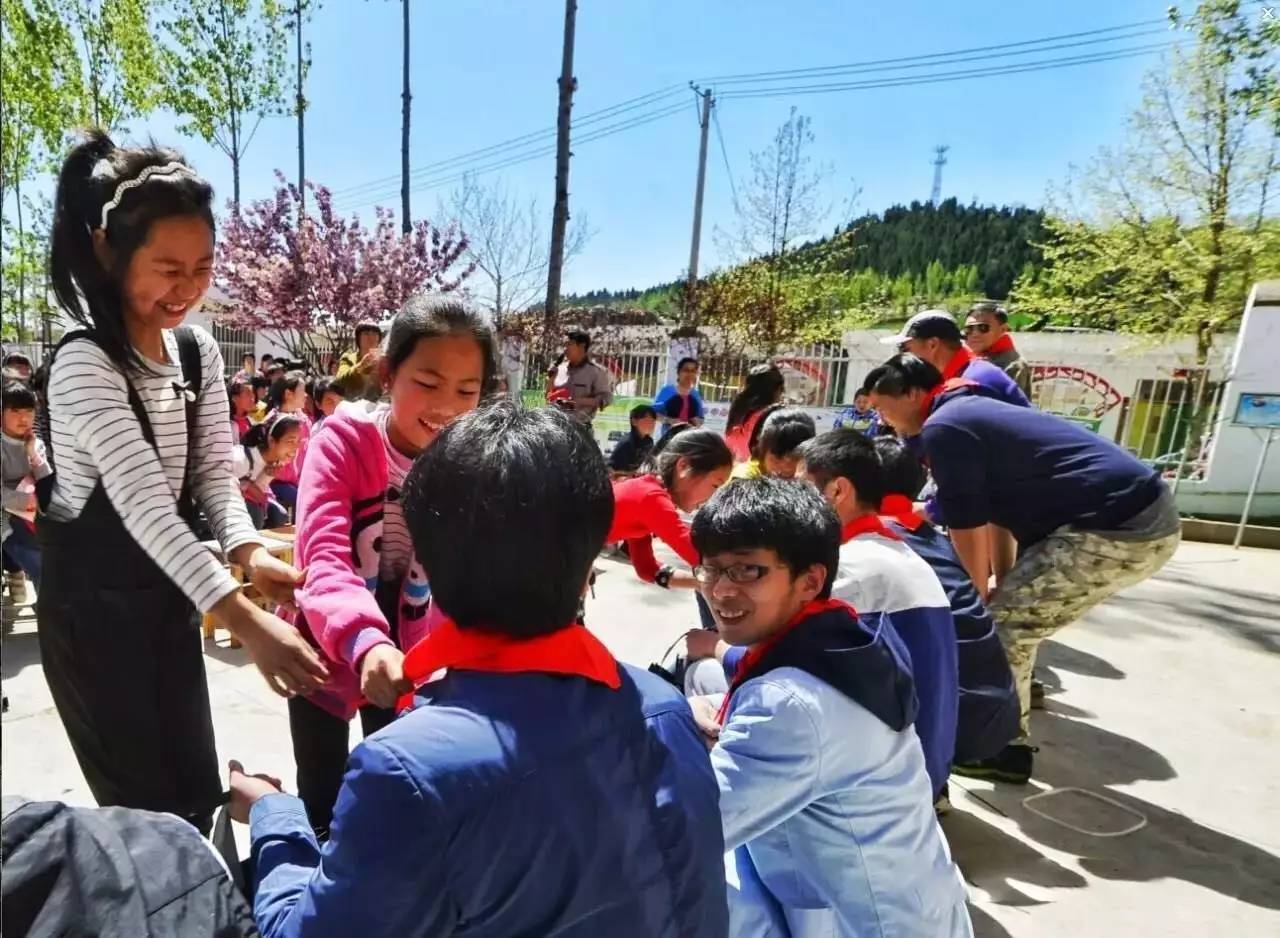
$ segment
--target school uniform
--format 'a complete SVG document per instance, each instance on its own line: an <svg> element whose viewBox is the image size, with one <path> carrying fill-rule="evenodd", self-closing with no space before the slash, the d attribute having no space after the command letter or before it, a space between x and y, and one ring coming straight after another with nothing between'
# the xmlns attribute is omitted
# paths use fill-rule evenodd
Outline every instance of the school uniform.
<svg viewBox="0 0 1280 938"><path fill-rule="evenodd" d="M148 362L148 371L121 372L87 333L74 333L61 342L50 370L48 389L53 477L40 491L42 512L37 525L45 569L38 615L41 658L50 690L78 761L97 803L172 812L207 830L222 792L206 683L199 617L240 586L194 532L197 503L225 552L259 542L230 467L230 432L221 353L209 333L191 326L163 333L168 363Z"/></svg>

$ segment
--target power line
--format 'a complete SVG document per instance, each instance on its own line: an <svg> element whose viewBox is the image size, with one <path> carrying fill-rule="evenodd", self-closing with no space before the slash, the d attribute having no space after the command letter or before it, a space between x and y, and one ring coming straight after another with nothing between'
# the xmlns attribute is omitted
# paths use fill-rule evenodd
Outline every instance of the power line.
<svg viewBox="0 0 1280 938"><path fill-rule="evenodd" d="M466 168L448 175L430 178L412 187L412 191L423 191L455 183L469 176L475 176L527 162L555 152L555 144L550 144L534 150L498 157L496 161ZM676 103L645 114L638 115L616 124L597 129L573 140L575 147L647 124L684 110L686 104ZM374 204L386 197L386 193L369 196L355 196L364 200L359 202L345 201L340 208L344 212Z"/></svg>
<svg viewBox="0 0 1280 938"><path fill-rule="evenodd" d="M1050 70L1078 65L1115 61L1147 55L1153 52L1177 46L1177 42L1164 42L1131 48L1015 65L937 73L932 75L879 79L848 83L788 86L779 88L751 88L725 92L722 98L764 98L800 94L810 94L909 86Z"/></svg>
<svg viewBox="0 0 1280 938"><path fill-rule="evenodd" d="M906 62L920 62L981 53L1004 52L1013 49L1065 40L1148 27L1161 23L1168 24L1166 19L1153 19L1117 26L1052 36L1012 43L1003 43L924 55L915 55L828 66L734 74L698 79L699 82L729 84L752 80L775 80L773 76L779 76L779 80L788 76L798 77L828 73L837 73L852 69L897 65ZM1096 40L1101 42L1139 37L1135 35ZM1029 51L1048 51L1043 49L1033 49Z"/></svg>
<svg viewBox="0 0 1280 938"><path fill-rule="evenodd" d="M732 201L735 211L739 211L738 199L736 192L736 186L730 164L718 116L719 108L713 108L712 117L717 139L724 163L731 191Z"/></svg>
<svg viewBox="0 0 1280 938"><path fill-rule="evenodd" d="M554 137L556 131L554 127L528 133L481 148L463 153L447 159L419 166L411 172L410 177L428 175L434 170L445 168L451 165L491 154L495 151L518 145L531 143L542 138ZM653 104L671 96L687 87L684 83L665 87L634 98L628 99L600 110L584 115L573 122L574 129L586 126L631 110ZM381 187L401 179L398 173L339 190L334 190L334 195L349 196L361 190Z"/></svg>

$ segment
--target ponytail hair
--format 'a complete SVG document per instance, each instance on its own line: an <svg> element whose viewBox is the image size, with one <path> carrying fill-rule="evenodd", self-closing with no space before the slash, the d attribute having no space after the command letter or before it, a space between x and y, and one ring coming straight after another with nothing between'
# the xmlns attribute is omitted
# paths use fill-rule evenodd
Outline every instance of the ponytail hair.
<svg viewBox="0 0 1280 938"><path fill-rule="evenodd" d="M305 386L306 380L305 374L300 371L290 371L274 380L270 386L265 400L268 408L272 410L279 410L283 404L284 396L287 391L294 391L300 386Z"/></svg>
<svg viewBox="0 0 1280 938"><path fill-rule="evenodd" d="M93 331L96 342L118 368L139 370L147 367L132 345L125 324L122 279L136 250L147 241L153 223L169 217L196 216L215 229L212 209L213 189L191 170L154 174L141 184L123 190L103 229L102 208L114 198L122 183L140 178L145 169L175 163L187 166L176 150L154 146L134 148L118 148L104 131L93 130L70 151L59 173L55 197L49 264L50 282L59 305L74 322ZM110 260L105 264L95 247L94 231L103 230Z"/></svg>
<svg viewBox="0 0 1280 938"><path fill-rule="evenodd" d="M672 490L679 461L683 459L690 470L697 474L702 475L719 469L733 467L734 456L721 435L710 429L688 429L689 425L685 424L674 429L656 446L645 466L645 471L659 477L666 489Z"/></svg>
<svg viewBox="0 0 1280 938"><path fill-rule="evenodd" d="M246 432L241 441L244 446L255 448L262 452L272 442L280 439L290 430L301 426L301 419L295 414L276 412L261 423L253 426Z"/></svg>

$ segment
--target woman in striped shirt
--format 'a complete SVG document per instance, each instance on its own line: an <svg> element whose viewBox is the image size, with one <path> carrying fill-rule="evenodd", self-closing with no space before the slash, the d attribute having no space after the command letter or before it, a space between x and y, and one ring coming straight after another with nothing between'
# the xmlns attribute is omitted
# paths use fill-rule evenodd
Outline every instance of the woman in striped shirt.
<svg viewBox="0 0 1280 938"><path fill-rule="evenodd" d="M316 687L326 674L322 662L296 629L253 604L193 530L198 504L223 550L265 596L287 603L303 576L269 555L254 531L230 465L231 439L221 353L207 332L180 324L209 288L214 242L211 188L170 149L119 149L99 131L71 151L58 178L50 267L56 297L70 318L85 328L64 338L51 365L47 396L54 480L42 493L38 532L46 565L38 619L42 660L52 695L83 772L98 803L172 812L207 830L221 793L197 612L210 613L239 638L274 690L286 696Z"/></svg>

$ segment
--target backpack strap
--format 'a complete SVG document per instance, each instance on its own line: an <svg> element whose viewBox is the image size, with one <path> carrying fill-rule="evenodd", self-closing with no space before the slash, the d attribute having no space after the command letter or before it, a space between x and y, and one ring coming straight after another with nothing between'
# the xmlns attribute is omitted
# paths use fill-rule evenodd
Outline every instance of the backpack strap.
<svg viewBox="0 0 1280 938"><path fill-rule="evenodd" d="M177 343L179 364L183 380L188 392L184 395L187 442L187 458L179 501L180 511L191 503L190 482L192 457L196 450L195 437L199 411L199 402L204 388L200 347L193 328L185 325L176 328L173 333Z"/></svg>

